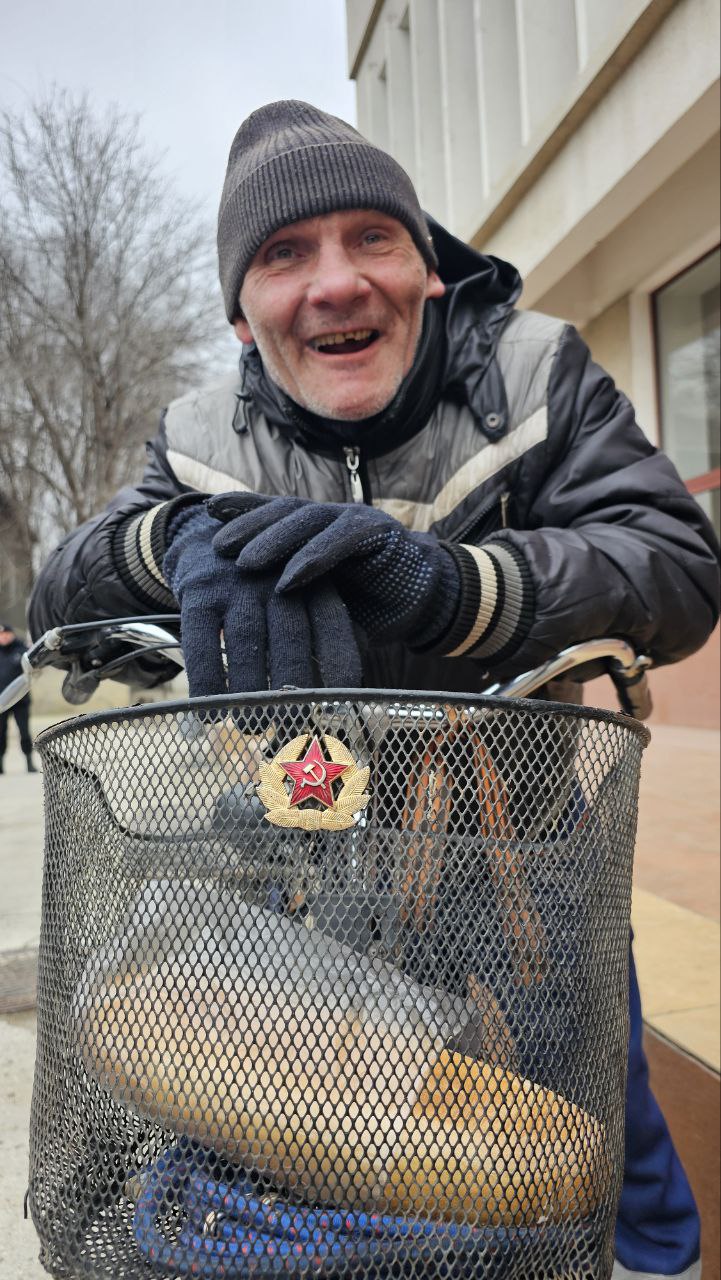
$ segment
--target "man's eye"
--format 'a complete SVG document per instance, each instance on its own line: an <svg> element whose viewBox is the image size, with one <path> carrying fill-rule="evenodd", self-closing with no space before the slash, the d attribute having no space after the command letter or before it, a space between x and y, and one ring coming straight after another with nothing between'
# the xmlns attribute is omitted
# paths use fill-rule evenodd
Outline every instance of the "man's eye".
<svg viewBox="0 0 721 1280"><path fill-rule="evenodd" d="M363 238L364 242L372 247L379 244L384 243L385 237L381 231L368 231Z"/></svg>
<svg viewBox="0 0 721 1280"><path fill-rule="evenodd" d="M291 259L294 255L294 249L289 244L279 244L271 247L268 252L267 257L268 261L282 261Z"/></svg>

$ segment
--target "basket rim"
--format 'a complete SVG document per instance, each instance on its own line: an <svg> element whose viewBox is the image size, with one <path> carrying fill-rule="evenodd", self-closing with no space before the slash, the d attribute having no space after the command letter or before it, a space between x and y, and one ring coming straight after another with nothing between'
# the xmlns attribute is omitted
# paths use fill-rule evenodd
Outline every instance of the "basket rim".
<svg viewBox="0 0 721 1280"><path fill-rule="evenodd" d="M411 704L522 713L543 718L572 718L586 723L599 722L618 725L627 730L641 742L642 749L647 748L652 734L646 725L624 712L535 698L509 698L504 696L429 690L363 688L300 688L176 699L76 714L47 727L34 740L40 748L89 727L131 720L149 719L164 715L174 718L189 712L217 711L250 705L270 707L308 702L352 702L385 706L398 704L402 707Z"/></svg>

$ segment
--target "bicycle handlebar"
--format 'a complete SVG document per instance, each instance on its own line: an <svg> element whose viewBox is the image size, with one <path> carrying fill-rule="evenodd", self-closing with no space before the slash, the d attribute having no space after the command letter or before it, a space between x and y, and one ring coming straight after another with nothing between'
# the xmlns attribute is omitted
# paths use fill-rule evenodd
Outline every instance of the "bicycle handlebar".
<svg viewBox="0 0 721 1280"><path fill-rule="evenodd" d="M31 677L24 672L9 683L0 694L0 713L7 711L16 703L29 692L31 684Z"/></svg>
<svg viewBox="0 0 721 1280"><path fill-rule="evenodd" d="M611 637L603 639L593 639L570 646L545 663L504 683L496 683L486 687L481 693L490 696L525 697L544 684L572 669L602 660L607 664L607 672L614 684L622 710L640 720L647 719L652 712L652 702L646 672L651 665L651 659L643 655L637 655L631 646L621 639Z"/></svg>
<svg viewBox="0 0 721 1280"><path fill-rule="evenodd" d="M22 657L23 673L0 692L0 713L7 710L30 690L32 679L43 667L57 663L59 658L72 659L72 666L63 683L63 693L67 701L77 704L87 701L101 680L115 674L136 654L161 652L181 670L186 665L177 637L167 627L180 624L180 615L151 615L70 625L49 629ZM622 710L638 719L648 719L652 706L646 673L651 664L649 657L638 655L623 639L593 639L570 646L548 661L505 682L493 683L480 691L484 695L517 698L528 696L545 683L572 669L602 660L615 686ZM118 644L127 646L129 652L117 654ZM76 655L86 656L86 665L82 667Z"/></svg>
<svg viewBox="0 0 721 1280"><path fill-rule="evenodd" d="M180 669L184 669L184 659L177 636L166 629L169 624L180 623L179 615L152 615L75 624L52 628L46 632L22 655L23 673L0 692L0 713L9 709L30 691L33 678L45 667L70 659L71 665L63 683L63 695L70 704L78 705L88 700L102 679L109 678L123 668L136 653L163 652ZM118 653L118 646L127 646L127 652ZM85 656L85 666L79 662L80 655Z"/></svg>

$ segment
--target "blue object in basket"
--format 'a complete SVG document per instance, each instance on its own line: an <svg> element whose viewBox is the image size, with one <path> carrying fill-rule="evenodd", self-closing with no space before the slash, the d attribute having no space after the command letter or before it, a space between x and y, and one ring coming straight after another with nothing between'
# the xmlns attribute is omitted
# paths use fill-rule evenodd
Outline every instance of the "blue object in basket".
<svg viewBox="0 0 721 1280"><path fill-rule="evenodd" d="M418 1264L428 1263L434 1275L449 1280L500 1280L515 1253L539 1238L536 1229L475 1228L454 1223L399 1218L388 1215L293 1206L276 1199L268 1202L248 1179L230 1183L214 1176L213 1156L183 1140L142 1173L143 1186L136 1204L133 1226L136 1243L147 1261L161 1273L213 1280L243 1280L264 1275L357 1277L382 1275L393 1280L408 1280L419 1275ZM162 1220L167 1219L168 1229L163 1231Z"/></svg>

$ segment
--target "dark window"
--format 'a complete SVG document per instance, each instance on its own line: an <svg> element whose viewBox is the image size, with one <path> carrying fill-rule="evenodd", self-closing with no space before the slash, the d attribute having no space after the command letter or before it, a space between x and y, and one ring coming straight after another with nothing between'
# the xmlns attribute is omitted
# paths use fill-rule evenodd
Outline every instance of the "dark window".
<svg viewBox="0 0 721 1280"><path fill-rule="evenodd" d="M654 310L662 447L675 463L682 477L714 522L717 532L721 532L720 471L721 403L720 355L721 295L721 251L716 249L656 292L654 296Z"/></svg>

